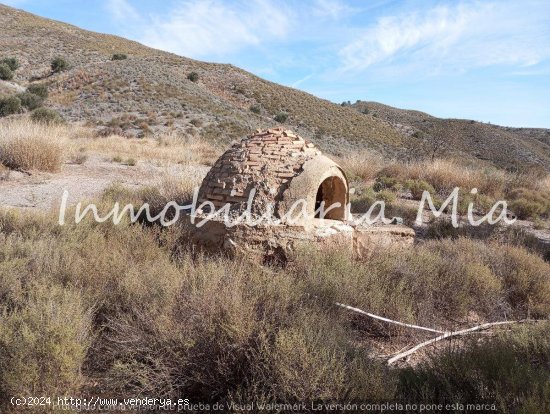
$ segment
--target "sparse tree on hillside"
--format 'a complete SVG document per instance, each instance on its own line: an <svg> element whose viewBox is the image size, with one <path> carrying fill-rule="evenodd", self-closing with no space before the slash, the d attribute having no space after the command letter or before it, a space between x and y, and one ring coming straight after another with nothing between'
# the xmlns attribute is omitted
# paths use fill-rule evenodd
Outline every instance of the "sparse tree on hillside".
<svg viewBox="0 0 550 414"><path fill-rule="evenodd" d="M426 135L426 141L428 148L431 161L434 161L436 157L443 155L447 148L447 144L444 139L440 136L436 134L432 135Z"/></svg>

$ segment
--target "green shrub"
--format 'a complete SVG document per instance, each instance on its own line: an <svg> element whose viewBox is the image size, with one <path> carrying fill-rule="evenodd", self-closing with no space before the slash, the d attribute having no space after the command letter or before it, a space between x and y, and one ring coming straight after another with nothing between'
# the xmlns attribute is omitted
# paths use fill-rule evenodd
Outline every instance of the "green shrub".
<svg viewBox="0 0 550 414"><path fill-rule="evenodd" d="M36 122L47 123L64 123L63 119L57 111L47 108L38 108L33 111L31 115L31 119Z"/></svg>
<svg viewBox="0 0 550 414"><path fill-rule="evenodd" d="M388 338L394 350L423 339L408 329L389 325L333 306L336 300L389 318L441 329L457 329L474 314L482 320L545 316L550 312L550 265L521 249L463 239L425 242L409 250L395 250L388 246L374 251L368 262L355 260L345 250L298 250L286 269L267 268L243 260L203 255L192 245L187 252L185 226L160 230L152 226L99 224L87 219L78 225L57 226L56 218L0 210L0 304L5 310L0 317L0 402L16 391L28 392L25 383L46 394L78 393L79 377L72 375L87 348L86 385L93 380L105 395L157 395L169 398L185 395L202 402L297 402L306 400L327 401L450 400L457 401L482 396L525 407L525 401L544 410L543 388L548 369L548 328L512 337L507 348L491 344L489 349L477 354L462 346L453 347L457 352L406 371L399 379L400 367L390 370L370 355L380 344L370 345L370 338ZM112 208L113 200L139 199L132 190L118 185L96 203L102 213ZM513 382L505 394L507 378ZM42 384L34 381L41 374Z"/></svg>
<svg viewBox="0 0 550 414"><path fill-rule="evenodd" d="M373 187L375 191L380 191L386 189L392 189L396 188L399 184L398 180L396 178L388 176L379 176L378 178L377 176L375 183Z"/></svg>
<svg viewBox="0 0 550 414"><path fill-rule="evenodd" d="M397 199L396 194L389 190L384 189L386 190L382 190L376 194L376 198L379 200L383 201L386 205L390 205Z"/></svg>
<svg viewBox="0 0 550 414"><path fill-rule="evenodd" d="M7 64L0 64L0 78L1 80L5 80L7 81L12 80L14 75L12 70L11 70Z"/></svg>
<svg viewBox="0 0 550 414"><path fill-rule="evenodd" d="M275 114L274 120L277 122L281 123L285 123L286 122L288 118L288 114L283 112L281 112L276 115Z"/></svg>
<svg viewBox="0 0 550 414"><path fill-rule="evenodd" d="M413 198L417 200L421 200L424 191L428 191L432 197L435 193L435 188L424 180L408 180L404 183L404 187L410 190Z"/></svg>
<svg viewBox="0 0 550 414"><path fill-rule="evenodd" d="M0 116L5 116L21 112L21 101L18 97L12 96L10 97L0 98Z"/></svg>
<svg viewBox="0 0 550 414"><path fill-rule="evenodd" d="M471 194L470 192L465 192L460 188L459 192L457 209L459 214L467 214L470 202L472 204L474 213L479 212L477 213L486 214L493 207L496 202L496 200L491 197L479 193L475 194ZM450 212L453 207L450 206L448 208Z"/></svg>
<svg viewBox="0 0 550 414"><path fill-rule="evenodd" d="M196 72L192 72L188 74L187 79L193 82L197 82L199 79L199 74Z"/></svg>
<svg viewBox="0 0 550 414"><path fill-rule="evenodd" d="M250 106L250 111L256 114L260 114L261 112L261 107L258 105L254 105Z"/></svg>
<svg viewBox="0 0 550 414"><path fill-rule="evenodd" d="M273 277L267 269L249 267L231 261L199 258L191 268L186 258L183 263L184 276L178 300L161 314L142 313L133 318L125 317L112 323L112 337L106 353L114 356L114 362L108 374L119 392L130 389L140 394L152 392L173 396L188 392L200 401L281 401L290 402L319 399L327 400L342 399L350 391L357 398L366 399L375 397L373 391L393 390L389 376L361 351L350 347L341 324L335 323L338 316L321 309L314 311L303 305L304 293L301 282L292 275L281 273ZM373 386L378 375L385 386Z"/></svg>
<svg viewBox="0 0 550 414"><path fill-rule="evenodd" d="M373 188L369 187L354 194L350 196L351 212L354 213L366 213L370 207L376 200L376 194L373 189Z"/></svg>
<svg viewBox="0 0 550 414"><path fill-rule="evenodd" d="M44 99L41 97L27 91L17 95L21 102L21 105L29 110L33 110L39 107L43 104Z"/></svg>
<svg viewBox="0 0 550 414"><path fill-rule="evenodd" d="M19 67L20 66L16 58L14 57L10 57L8 58L4 58L0 60L0 64L4 64L8 66L9 67L11 71L16 71Z"/></svg>
<svg viewBox="0 0 550 414"><path fill-rule="evenodd" d="M123 60L127 59L127 55L122 53L117 53L112 55L111 60L115 61L118 60Z"/></svg>
<svg viewBox="0 0 550 414"><path fill-rule="evenodd" d="M51 68L54 74L55 73L56 73L67 70L69 68L69 64L68 63L64 58L60 57L55 57L51 62Z"/></svg>
<svg viewBox="0 0 550 414"><path fill-rule="evenodd" d="M43 84L32 84L27 87L27 92L29 92L38 96L44 99L48 98L48 89L47 85Z"/></svg>
<svg viewBox="0 0 550 414"><path fill-rule="evenodd" d="M30 285L20 306L11 309L5 305L0 306L0 380L0 400L0 404L10 399L4 397L19 395L31 395L52 396L78 392L83 380L81 372L88 347L91 324L90 315L84 306L80 294L75 291L61 287L42 285Z"/></svg>
<svg viewBox="0 0 550 414"><path fill-rule="evenodd" d="M532 219L543 216L550 216L550 195L543 193L523 188L519 188L509 192L508 197L512 200L509 204L510 210L516 214L521 219Z"/></svg>
<svg viewBox="0 0 550 414"><path fill-rule="evenodd" d="M497 412L508 413L544 413L550 410L549 386L550 382L548 374L550 370L550 327L547 322L537 326L516 327L510 332L502 332L496 336L482 341L474 339L468 340L465 345L449 346L440 353L432 355L428 360L415 367L403 369L400 376L399 393L402 399L407 402L412 401L430 403L495 404Z"/></svg>

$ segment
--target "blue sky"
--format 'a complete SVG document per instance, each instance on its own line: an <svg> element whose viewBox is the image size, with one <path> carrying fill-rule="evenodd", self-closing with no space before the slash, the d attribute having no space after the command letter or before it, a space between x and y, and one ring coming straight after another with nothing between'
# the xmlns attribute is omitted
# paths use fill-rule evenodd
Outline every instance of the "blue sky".
<svg viewBox="0 0 550 414"><path fill-rule="evenodd" d="M550 127L550 2L542 0L510 1L399 1L377 0L368 1L320 0L303 1L267 0L230 1L214 0L175 0L155 1L133 0L3 0L8 4L39 15L71 23L90 30L120 35L154 47L201 60L234 64L264 78L301 89L334 102L362 100L376 101L403 108L422 110L437 116L465 118L511 126Z"/></svg>

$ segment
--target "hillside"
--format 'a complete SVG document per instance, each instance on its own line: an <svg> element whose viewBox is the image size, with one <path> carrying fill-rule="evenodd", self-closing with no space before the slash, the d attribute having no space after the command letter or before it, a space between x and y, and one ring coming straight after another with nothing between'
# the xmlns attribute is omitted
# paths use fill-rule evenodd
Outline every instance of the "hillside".
<svg viewBox="0 0 550 414"><path fill-rule="evenodd" d="M173 129L225 144L256 128L278 124L272 119L279 113L288 113L287 125L325 150L338 155L365 148L401 159L413 159L430 156L430 137L444 141L447 151L475 162L480 159L508 168L538 164L550 170L550 148L547 131L531 132L457 120L441 120L413 111L403 111L372 103L361 103L351 106L341 106L298 90L269 82L231 65L201 62L150 48L119 37L91 32L63 23L43 18L5 6L0 6L0 47L4 56L15 56L22 63L13 81L24 87L32 82L48 84L50 91L49 106L54 107L68 120L82 122L95 127L102 135L117 134L137 137ZM51 59L59 55L70 63L69 70L53 75L49 67ZM128 55L127 60L111 61L114 52ZM197 83L187 79L191 71L200 75ZM363 104L369 108L364 114Z"/></svg>
<svg viewBox="0 0 550 414"><path fill-rule="evenodd" d="M505 168L512 170L522 170L526 165L539 166L548 169L550 165L550 130L545 129L504 127L470 120L458 119L441 119L419 111L398 109L375 102L358 101L350 106L366 116L371 116L389 123L403 135L409 137L408 143L412 144L410 148L424 148L424 154L439 156L447 154L466 153L480 160L488 161ZM415 141L424 143L415 145L410 141Z"/></svg>

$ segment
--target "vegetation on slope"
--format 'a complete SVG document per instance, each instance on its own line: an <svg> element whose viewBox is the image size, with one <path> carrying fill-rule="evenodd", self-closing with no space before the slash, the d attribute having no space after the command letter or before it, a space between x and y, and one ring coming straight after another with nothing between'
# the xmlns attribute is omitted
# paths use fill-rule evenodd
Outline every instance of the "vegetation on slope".
<svg viewBox="0 0 550 414"><path fill-rule="evenodd" d="M259 267L250 263L218 257L192 256L186 247L182 228L160 229L126 224L119 226L87 222L59 227L53 217L0 213L0 299L2 326L0 353L0 399L5 405L7 396L34 393L45 395L98 391L110 396L152 395L214 402L333 400L376 400L431 401L432 396L422 392L424 384L432 384L437 400L453 399L466 402L468 398L493 401L504 411L514 412L522 408L549 404L542 390L548 386L548 359L539 359L548 352L548 328L542 328L517 336L507 352L521 357L521 371L509 364L499 368L483 363L483 358L498 359L506 343L490 342L467 349L454 360L457 365L450 365L449 356L434 354L433 365L423 365L411 372L385 368L371 342L357 338L377 338L395 351L412 340L420 340L423 335L351 314L332 305L335 300L402 321L443 328L454 328L481 321L508 318L547 318L550 312L550 264L518 247L466 240L430 242L408 253L381 251L368 263L357 262L338 251L325 253L303 252L288 269ZM461 371L460 386L434 380L452 370ZM522 389L507 386L508 381L522 381ZM506 370L507 377L493 375L495 369ZM111 192L100 205L107 209Z"/></svg>
<svg viewBox="0 0 550 414"><path fill-rule="evenodd" d="M358 101L350 106L366 116L372 116L387 122L407 137L406 143L411 160L422 158L433 159L437 157L453 155L463 157L464 153L481 163L489 163L508 170L524 172L529 169L535 168L549 170L550 154L550 131L542 129L528 129L505 127L478 122L472 120L450 119L440 119L419 111L398 109L374 102Z"/></svg>

